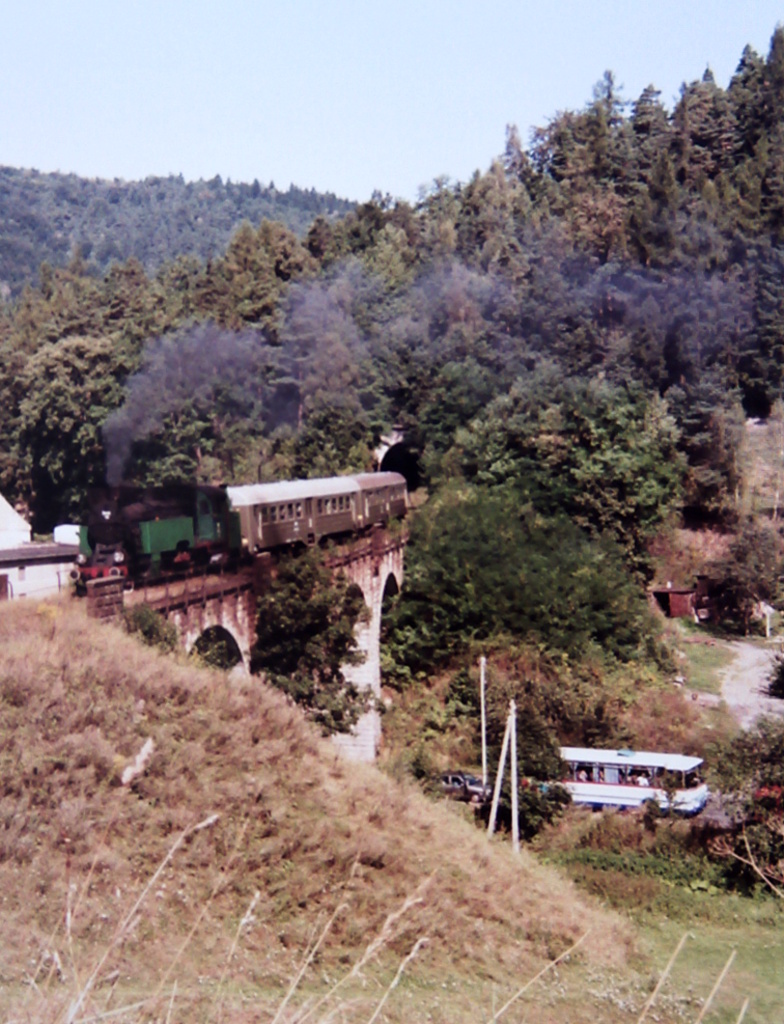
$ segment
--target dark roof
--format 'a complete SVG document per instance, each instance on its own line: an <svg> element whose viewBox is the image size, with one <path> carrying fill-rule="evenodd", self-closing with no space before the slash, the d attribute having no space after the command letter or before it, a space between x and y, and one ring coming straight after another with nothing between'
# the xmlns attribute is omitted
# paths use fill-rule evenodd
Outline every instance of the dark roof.
<svg viewBox="0 0 784 1024"><path fill-rule="evenodd" d="M80 548L76 545L67 545L50 542L32 542L7 549L0 549L0 565L25 565L37 562L57 562L75 560Z"/></svg>

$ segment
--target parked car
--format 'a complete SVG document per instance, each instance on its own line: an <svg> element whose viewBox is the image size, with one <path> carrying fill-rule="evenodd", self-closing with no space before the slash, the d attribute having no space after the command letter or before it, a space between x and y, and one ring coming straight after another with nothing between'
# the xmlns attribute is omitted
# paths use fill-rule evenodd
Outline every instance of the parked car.
<svg viewBox="0 0 784 1024"><path fill-rule="evenodd" d="M490 801L492 794L492 788L490 784L484 785L481 779L471 774L459 771L444 773L441 777L441 783L443 794L451 798L476 803L484 803Z"/></svg>

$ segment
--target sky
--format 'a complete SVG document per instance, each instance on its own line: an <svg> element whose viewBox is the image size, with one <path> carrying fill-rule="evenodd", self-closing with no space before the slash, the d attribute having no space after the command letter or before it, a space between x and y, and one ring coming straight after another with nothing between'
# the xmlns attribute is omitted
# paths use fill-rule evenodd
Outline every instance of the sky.
<svg viewBox="0 0 784 1024"><path fill-rule="evenodd" d="M621 96L632 101L651 83L670 110L683 83L699 79L709 65L719 86L726 88L747 43L765 57L777 22L784 22L783 0L539 0L278 0L35 0L5 3L0 28L0 165L127 180L181 173L186 180L214 178L309 188L356 200L368 199L374 191L412 201L439 176L465 182L503 152L507 124L516 124L524 142L559 111L583 109L606 70L613 71Z"/></svg>

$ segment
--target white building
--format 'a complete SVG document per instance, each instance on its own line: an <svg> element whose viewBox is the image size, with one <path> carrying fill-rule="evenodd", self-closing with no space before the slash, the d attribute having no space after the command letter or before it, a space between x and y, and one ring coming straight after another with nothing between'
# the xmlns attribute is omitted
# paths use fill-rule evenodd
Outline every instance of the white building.
<svg viewBox="0 0 784 1024"><path fill-rule="evenodd" d="M53 595L68 589L69 575L79 548L72 544L32 542L31 527L0 495L0 601L26 597L37 599Z"/></svg>
<svg viewBox="0 0 784 1024"><path fill-rule="evenodd" d="M31 542L32 538L31 527L21 515L14 510L4 497L0 494L0 549L9 549Z"/></svg>

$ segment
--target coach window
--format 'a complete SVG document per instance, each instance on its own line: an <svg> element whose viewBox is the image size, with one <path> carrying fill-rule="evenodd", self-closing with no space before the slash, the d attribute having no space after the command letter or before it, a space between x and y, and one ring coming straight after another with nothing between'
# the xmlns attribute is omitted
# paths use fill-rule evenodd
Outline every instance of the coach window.
<svg viewBox="0 0 784 1024"><path fill-rule="evenodd" d="M287 507L287 519L294 519L294 510L293 503L289 503Z"/></svg>
<svg viewBox="0 0 784 1024"><path fill-rule="evenodd" d="M323 511L323 506L322 499L318 497L317 502L317 515L321 515Z"/></svg>
<svg viewBox="0 0 784 1024"><path fill-rule="evenodd" d="M277 506L270 506L269 510L270 522L275 523L277 520Z"/></svg>
<svg viewBox="0 0 784 1024"><path fill-rule="evenodd" d="M261 511L261 519L262 523L267 523L269 520L269 511L268 507L264 506Z"/></svg>
<svg viewBox="0 0 784 1024"><path fill-rule="evenodd" d="M297 520L302 518L302 502L297 502L295 506L295 512Z"/></svg>

